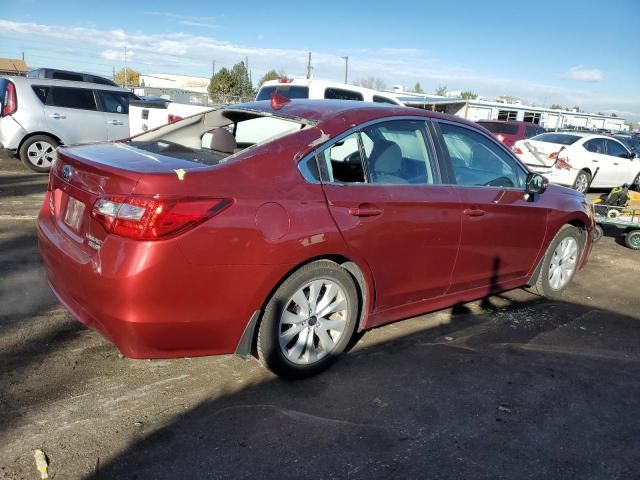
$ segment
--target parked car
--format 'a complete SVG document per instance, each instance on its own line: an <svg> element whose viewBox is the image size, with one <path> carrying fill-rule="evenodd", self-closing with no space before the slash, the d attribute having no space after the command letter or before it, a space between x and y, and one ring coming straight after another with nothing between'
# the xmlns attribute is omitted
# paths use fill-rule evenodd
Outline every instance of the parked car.
<svg viewBox="0 0 640 480"><path fill-rule="evenodd" d="M97 75L79 72L48 68L38 68L40 69L31 70L26 77L37 79L50 79L74 81L94 83L103 85L118 86L114 81Z"/></svg>
<svg viewBox="0 0 640 480"><path fill-rule="evenodd" d="M129 136L128 110L130 100L137 97L125 89L97 83L18 77L1 77L0 82L0 148L9 150L17 154L24 165L37 172L48 172L54 159L57 146L62 144L67 145L123 139Z"/></svg>
<svg viewBox="0 0 640 480"><path fill-rule="evenodd" d="M636 154L640 154L640 137L636 134L618 134L613 137L618 140L624 144L629 150L636 153Z"/></svg>
<svg viewBox="0 0 640 480"><path fill-rule="evenodd" d="M211 110L214 106L208 106L192 104L186 104L174 102L165 98L152 96L153 97L146 97L131 101L129 108L129 132L130 136L134 136L140 133L148 131L170 123L174 123L187 117L204 111Z"/></svg>
<svg viewBox="0 0 640 480"><path fill-rule="evenodd" d="M531 170L542 174L551 182L570 187L584 193L591 187L598 188L610 188L627 183L640 189L640 161L635 154L619 141L608 136L576 132L566 133L562 132L556 133L550 132L522 141L518 141L514 146L514 152Z"/></svg>
<svg viewBox="0 0 640 480"><path fill-rule="evenodd" d="M158 358L235 353L247 357L255 351L262 363L281 376L304 377L326 368L345 348L355 332L527 284L541 295L560 296L591 251L592 204L580 193L545 183L540 175L528 172L510 150L476 125L459 118L413 108L345 101L293 100L274 95L272 102L263 101L215 109L121 142L60 148L38 221L39 244L50 285L64 306L81 322L100 331L130 358ZM244 125L267 118L289 124L277 137L268 132L254 144L236 142L234 135Z"/></svg>
<svg viewBox="0 0 640 480"><path fill-rule="evenodd" d="M279 80L266 81L260 88L255 100L269 100L274 93L276 93L290 99L323 99L344 100L363 101L379 103L386 103L396 105L404 105L392 95L368 88L336 82L312 79L281 79Z"/></svg>
<svg viewBox="0 0 640 480"><path fill-rule="evenodd" d="M509 147L513 147L516 141L530 138L545 132L546 130L538 125L529 122L515 121L483 120L476 122L491 132L502 142Z"/></svg>

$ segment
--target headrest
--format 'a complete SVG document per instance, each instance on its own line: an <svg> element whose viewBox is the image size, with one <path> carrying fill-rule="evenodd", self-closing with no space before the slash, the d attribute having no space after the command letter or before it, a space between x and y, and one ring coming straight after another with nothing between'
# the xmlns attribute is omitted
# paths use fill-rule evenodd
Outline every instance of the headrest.
<svg viewBox="0 0 640 480"><path fill-rule="evenodd" d="M402 152L399 146L395 142L388 141L381 149L377 157L374 161L374 169L377 173L386 174L394 174L401 170L402 164Z"/></svg>
<svg viewBox="0 0 640 480"><path fill-rule="evenodd" d="M237 146L235 138L226 128L218 128L211 131L212 135L210 145L210 149L218 151L233 154Z"/></svg>

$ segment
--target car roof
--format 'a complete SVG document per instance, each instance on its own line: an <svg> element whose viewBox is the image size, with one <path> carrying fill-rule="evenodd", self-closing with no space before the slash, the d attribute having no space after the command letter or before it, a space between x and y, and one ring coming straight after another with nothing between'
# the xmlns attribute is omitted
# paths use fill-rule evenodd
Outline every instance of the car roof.
<svg viewBox="0 0 640 480"><path fill-rule="evenodd" d="M320 127L333 123L337 121L342 125L346 122L351 126L387 117L398 116L407 116L445 119L477 128L478 125L458 117L416 108L390 104L347 100L305 99L293 99L288 102L278 109L274 110L270 100L258 101L230 106L228 110L245 110L298 119L315 123Z"/></svg>
<svg viewBox="0 0 640 480"><path fill-rule="evenodd" d="M103 84L80 81L75 81L56 79L50 79L30 78L18 76L10 76L6 77L1 77L11 80L15 85L23 84L49 86L61 86L77 88L87 88L99 90L106 90L124 92L129 92L129 90L124 88Z"/></svg>
<svg viewBox="0 0 640 480"><path fill-rule="evenodd" d="M535 124L531 122L520 121L510 120L494 120L484 119L482 120L478 120L477 123L490 123L509 124L516 125L537 127L538 128L543 129L545 128L537 124Z"/></svg>

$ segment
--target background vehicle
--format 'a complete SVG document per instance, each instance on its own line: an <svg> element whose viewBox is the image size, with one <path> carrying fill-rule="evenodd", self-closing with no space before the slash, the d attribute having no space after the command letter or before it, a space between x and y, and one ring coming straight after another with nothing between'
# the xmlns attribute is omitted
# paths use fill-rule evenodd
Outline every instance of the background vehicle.
<svg viewBox="0 0 640 480"><path fill-rule="evenodd" d="M0 78L0 147L17 153L24 165L37 172L48 172L55 155L56 147L61 144L68 145L121 139L129 136L128 110L130 100L137 97L127 90L102 84L61 80L36 79L20 77Z"/></svg>
<svg viewBox="0 0 640 480"><path fill-rule="evenodd" d="M174 123L182 119L201 112L213 109L215 106L208 106L178 103L159 97L145 97L131 102L129 109L129 135L132 136L148 131L167 124Z"/></svg>
<svg viewBox="0 0 640 480"><path fill-rule="evenodd" d="M541 295L560 296L589 254L593 224L591 206L582 195L550 184L547 189L541 175L528 172L507 147L471 122L418 109L344 101L310 100L283 101L281 96L272 100L215 109L118 143L61 148L38 220L39 244L51 286L67 309L79 320L99 330L129 356L139 358L258 352L260 360L279 375L301 378L326 368L345 348L354 332L508 289L530 285ZM267 119L286 125L276 137L267 132L253 144L238 141L236 134L247 124Z"/></svg>
<svg viewBox="0 0 640 480"><path fill-rule="evenodd" d="M529 122L513 121L485 120L481 120L476 122L491 132L502 142L509 147L513 147L516 141L533 137L545 132L546 130L538 125Z"/></svg>
<svg viewBox="0 0 640 480"><path fill-rule="evenodd" d="M269 100L272 94L276 93L290 99L325 99L344 100L363 101L379 103L386 103L396 105L404 105L398 100L389 94L366 88L337 82L311 79L284 79L264 82L257 94L256 100Z"/></svg>
<svg viewBox="0 0 640 480"><path fill-rule="evenodd" d="M65 80L72 81L87 82L118 87L118 85L112 80L92 74L57 69L45 68L32 70L28 73L27 78L42 79Z"/></svg>
<svg viewBox="0 0 640 480"><path fill-rule="evenodd" d="M640 162L633 153L619 141L609 136L589 134L577 132L548 132L527 140L517 141L513 150L530 169L546 176L551 182L571 187L584 193L591 187L598 188L610 188L627 183L636 187L640 186Z"/></svg>
<svg viewBox="0 0 640 480"><path fill-rule="evenodd" d="M630 135L617 134L613 137L618 140L624 144L629 150L636 153L636 154L640 154L640 136L636 134Z"/></svg>

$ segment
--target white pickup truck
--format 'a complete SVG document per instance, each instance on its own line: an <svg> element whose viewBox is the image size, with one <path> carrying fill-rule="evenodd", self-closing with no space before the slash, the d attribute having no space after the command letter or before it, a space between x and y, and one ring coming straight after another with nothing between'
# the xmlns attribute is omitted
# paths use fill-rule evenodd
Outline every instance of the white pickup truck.
<svg viewBox="0 0 640 480"><path fill-rule="evenodd" d="M170 123L174 123L184 118L207 110L211 110L215 106L208 106L178 103L173 102L160 97L145 97L139 100L131 100L129 107L129 127L130 137Z"/></svg>

